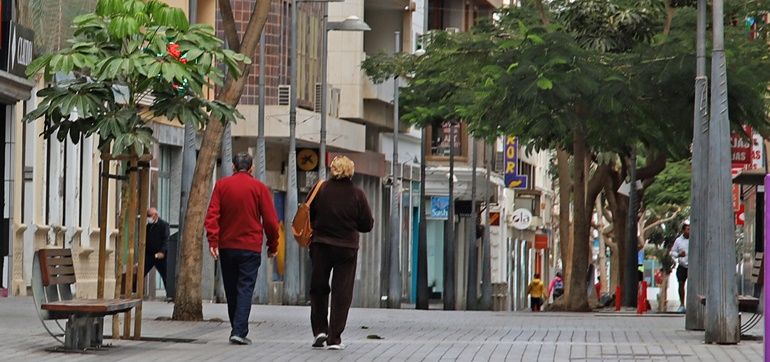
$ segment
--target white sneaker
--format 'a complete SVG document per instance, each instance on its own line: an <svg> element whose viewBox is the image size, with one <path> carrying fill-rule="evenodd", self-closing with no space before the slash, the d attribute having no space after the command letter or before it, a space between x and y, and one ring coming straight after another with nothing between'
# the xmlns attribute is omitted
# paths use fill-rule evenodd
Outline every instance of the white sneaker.
<svg viewBox="0 0 770 362"><path fill-rule="evenodd" d="M338 344L334 345L330 345L326 346L326 350L343 350L345 349L345 345L343 344Z"/></svg>
<svg viewBox="0 0 770 362"><path fill-rule="evenodd" d="M320 348L324 347L324 345L328 337L326 333L319 333L314 339L314 343L313 341L312 347L316 348Z"/></svg>

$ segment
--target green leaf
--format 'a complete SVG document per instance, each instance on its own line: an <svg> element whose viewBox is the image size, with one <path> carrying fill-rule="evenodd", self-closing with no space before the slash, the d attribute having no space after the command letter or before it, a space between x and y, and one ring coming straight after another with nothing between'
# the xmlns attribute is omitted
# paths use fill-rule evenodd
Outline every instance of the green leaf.
<svg viewBox="0 0 770 362"><path fill-rule="evenodd" d="M537 81L537 86L542 90L549 90L553 88L553 84L551 80L547 78L543 77L540 77Z"/></svg>

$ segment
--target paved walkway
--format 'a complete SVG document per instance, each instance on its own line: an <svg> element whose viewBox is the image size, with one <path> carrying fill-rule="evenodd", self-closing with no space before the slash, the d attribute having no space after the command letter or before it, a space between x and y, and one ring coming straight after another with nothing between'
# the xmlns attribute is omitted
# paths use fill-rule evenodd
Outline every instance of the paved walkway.
<svg viewBox="0 0 770 362"><path fill-rule="evenodd" d="M355 309L351 311L347 330L343 336L347 349L343 351L312 350L308 307L270 306L254 306L252 310L249 336L255 343L249 347L228 345L229 325L224 305L204 305L205 318L226 321L192 322L179 322L160 320L171 315L172 305L163 303L145 303L144 336L195 339L193 343L176 343L149 341L111 341L115 348L83 354L50 353L45 349L56 346L56 342L46 334L36 315L30 298L2 298L0 302L0 361L76 360L81 361L228 361L252 360L276 362L281 361L335 361L340 360L375 361L432 361L447 360L470 361L615 361L619 360L726 361L762 361L762 341L745 341L735 346L704 345L702 332L691 332L683 330L684 320L680 315L649 316L593 314L541 313L461 312L370 309ZM750 334L762 334L756 327Z"/></svg>

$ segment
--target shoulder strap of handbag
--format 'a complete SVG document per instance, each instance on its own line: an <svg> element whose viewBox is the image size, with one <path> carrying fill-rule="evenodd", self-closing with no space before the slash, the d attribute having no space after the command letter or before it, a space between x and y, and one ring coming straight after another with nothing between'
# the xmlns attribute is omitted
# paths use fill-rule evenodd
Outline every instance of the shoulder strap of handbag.
<svg viewBox="0 0 770 362"><path fill-rule="evenodd" d="M320 180L310 196L306 203L308 206L309 207L314 199L317 193L321 187L324 182L324 180Z"/></svg>

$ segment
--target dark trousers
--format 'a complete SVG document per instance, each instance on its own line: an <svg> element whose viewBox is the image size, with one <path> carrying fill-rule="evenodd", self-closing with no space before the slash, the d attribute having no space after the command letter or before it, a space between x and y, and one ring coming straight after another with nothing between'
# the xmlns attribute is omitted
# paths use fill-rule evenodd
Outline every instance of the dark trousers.
<svg viewBox="0 0 770 362"><path fill-rule="evenodd" d="M227 300L228 308L228 314L232 329L231 336L247 337L248 332L248 323L252 301L252 298L258 271L261 261L260 253L245 250L231 249L220 249L219 252L224 288Z"/></svg>
<svg viewBox="0 0 770 362"><path fill-rule="evenodd" d="M352 300L358 249L340 247L319 243L311 243L310 248L310 254L312 265L312 271L310 291L311 305L311 324L314 336L325 332L328 336L327 345L341 344L341 335L344 330ZM331 311L329 315L329 297L331 291ZM333 271L331 286L329 285L330 275Z"/></svg>
<svg viewBox="0 0 770 362"><path fill-rule="evenodd" d="M168 286L167 285L166 276L167 266L166 262L166 258L160 259L155 258L154 254L146 254L145 257L144 276L146 277L148 273L152 270L153 267L158 271L163 281L164 287Z"/></svg>

